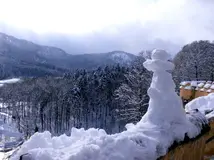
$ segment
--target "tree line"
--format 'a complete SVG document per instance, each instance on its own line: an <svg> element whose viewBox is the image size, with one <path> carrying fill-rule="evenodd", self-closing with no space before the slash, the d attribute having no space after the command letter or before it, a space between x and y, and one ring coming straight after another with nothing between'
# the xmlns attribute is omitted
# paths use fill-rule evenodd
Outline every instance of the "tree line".
<svg viewBox="0 0 214 160"><path fill-rule="evenodd" d="M126 123L135 123L140 120L147 110L149 98L147 94L147 90L150 84L152 74L143 67L144 57L150 58L151 52L146 52L143 58L143 53L129 66L121 66L119 65L100 67L94 70L77 70L73 72L67 73L59 77L48 76L44 77L30 78L23 78L21 82L14 84L9 84L0 88L0 98L2 105L8 108L0 108L13 116L14 121L17 123L17 128L27 136L31 135L36 131L41 131L48 130L54 135L58 135L64 133L69 134L72 127L82 128L86 129L92 127L105 129L109 133L113 133L123 131ZM196 41L192 43L184 46L181 50L173 59L175 66L173 76L177 86L184 80L214 80L213 74L214 68L214 44L208 41Z"/></svg>
<svg viewBox="0 0 214 160"><path fill-rule="evenodd" d="M148 97L146 92L152 75L143 67L142 63L145 59L141 58L137 59L132 66L125 67L120 65L100 67L93 71L81 70L76 70L75 72L67 73L60 77L54 77L50 76L35 78L27 78L18 83L6 85L0 88L0 94L2 106L8 107L5 111L12 114L14 120L17 124L18 129L27 136L31 135L36 131L40 131L49 130L54 135L58 135L64 133L69 134L72 127L83 128L88 128L92 127L105 129L109 133L119 132L123 130L126 123L139 121L142 115L146 112L148 105Z"/></svg>

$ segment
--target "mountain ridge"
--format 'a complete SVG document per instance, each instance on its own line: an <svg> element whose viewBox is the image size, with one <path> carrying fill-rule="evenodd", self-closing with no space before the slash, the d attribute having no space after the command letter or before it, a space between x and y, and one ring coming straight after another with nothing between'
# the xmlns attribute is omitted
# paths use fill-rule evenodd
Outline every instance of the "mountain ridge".
<svg viewBox="0 0 214 160"><path fill-rule="evenodd" d="M109 65L114 65L118 63L122 65L129 65L136 57L135 55L122 51L115 51L104 53L83 54L75 55L69 54L62 49L56 47L41 45L32 42L27 40L17 38L13 36L5 34L0 32L0 77L21 76L32 76L59 75L62 73L77 69L94 69L100 66ZM11 71L11 74L7 73Z"/></svg>

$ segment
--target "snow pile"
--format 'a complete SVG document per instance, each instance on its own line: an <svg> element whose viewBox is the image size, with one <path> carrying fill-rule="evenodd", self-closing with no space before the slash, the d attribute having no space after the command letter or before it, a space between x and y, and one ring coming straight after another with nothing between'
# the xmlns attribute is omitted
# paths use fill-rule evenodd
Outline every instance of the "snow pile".
<svg viewBox="0 0 214 160"><path fill-rule="evenodd" d="M191 83L191 81L184 81L179 84L182 86L184 86Z"/></svg>
<svg viewBox="0 0 214 160"><path fill-rule="evenodd" d="M213 91L210 89L207 90L208 94L209 93Z"/></svg>
<svg viewBox="0 0 214 160"><path fill-rule="evenodd" d="M198 109L201 113L206 114L205 116L209 119L213 117L214 117L214 93L211 93L206 96L203 96L195 99L186 104L185 108L187 112L188 111L195 109Z"/></svg>
<svg viewBox="0 0 214 160"><path fill-rule="evenodd" d="M169 147L175 142L183 141L186 136L193 138L200 134L203 126L207 124L206 118L201 113L196 110L192 111L191 113L186 115L185 111L182 107L182 101L175 92L175 86L171 75L168 71L172 70L174 66L171 62L167 61L171 55L162 50L154 50L152 53L152 59L145 62L144 65L147 69L154 72L152 82L148 92L150 98L148 111L136 125L132 124L127 124L126 126L127 130L117 134L108 135L104 130L91 128L87 130L72 128L71 136L62 135L58 137L51 137L50 132L38 133L34 134L30 139L23 144L21 148L11 159L16 160L22 155L26 156L30 159L35 160L138 160L154 160L161 156L165 155L167 152Z"/></svg>
<svg viewBox="0 0 214 160"><path fill-rule="evenodd" d="M204 85L204 83L200 83L199 82L198 87L202 88Z"/></svg>
<svg viewBox="0 0 214 160"><path fill-rule="evenodd" d="M199 88L203 89L200 91L204 91L206 89L214 89L214 82L209 81L205 82L207 81L184 81L180 83L180 88L185 88L183 89L191 90L195 88L195 90L198 90Z"/></svg>
<svg viewBox="0 0 214 160"><path fill-rule="evenodd" d="M190 86L185 86L184 89L191 90L193 88Z"/></svg>
<svg viewBox="0 0 214 160"><path fill-rule="evenodd" d="M211 87L211 84L208 83L204 85L204 89L205 88L207 89Z"/></svg>

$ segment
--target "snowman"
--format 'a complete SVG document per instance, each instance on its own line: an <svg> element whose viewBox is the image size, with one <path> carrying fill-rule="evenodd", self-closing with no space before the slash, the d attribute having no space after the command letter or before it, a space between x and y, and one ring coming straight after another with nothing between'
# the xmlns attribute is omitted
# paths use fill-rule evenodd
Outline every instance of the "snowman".
<svg viewBox="0 0 214 160"><path fill-rule="evenodd" d="M150 98L148 110L146 114L143 117L141 121L145 122L147 121L151 122L156 125L165 124L169 124L180 123L178 124L186 123L186 116L184 108L183 110L182 102L179 96L176 94L175 89L175 85L172 79L172 76L170 72L174 69L174 64L169 61L171 55L166 52L167 51L161 50L156 49L152 51L151 59L147 59L143 64L146 69L153 72L153 75L151 84L149 89L148 90L148 94Z"/></svg>

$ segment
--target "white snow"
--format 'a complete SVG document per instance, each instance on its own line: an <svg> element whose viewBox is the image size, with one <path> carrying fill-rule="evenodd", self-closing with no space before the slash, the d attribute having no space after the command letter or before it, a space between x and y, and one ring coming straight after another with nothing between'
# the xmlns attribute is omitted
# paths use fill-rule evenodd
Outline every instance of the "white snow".
<svg viewBox="0 0 214 160"><path fill-rule="evenodd" d="M190 86L185 86L184 89L191 90L193 88Z"/></svg>
<svg viewBox="0 0 214 160"><path fill-rule="evenodd" d="M211 113L206 114L206 117L209 119L213 117L214 117L214 93L211 93L206 96L199 97L186 104L185 109L187 111L194 110L192 109L197 109L204 114L206 113L209 112Z"/></svg>
<svg viewBox="0 0 214 160"><path fill-rule="evenodd" d="M196 87L197 87L197 81L191 81L191 86Z"/></svg>
<svg viewBox="0 0 214 160"><path fill-rule="evenodd" d="M214 84L212 84L210 88L213 89L214 89Z"/></svg>
<svg viewBox="0 0 214 160"><path fill-rule="evenodd" d="M209 87L210 89L211 85L212 84L208 83L204 85L204 88L208 89Z"/></svg>
<svg viewBox="0 0 214 160"><path fill-rule="evenodd" d="M10 79L0 80L0 87L1 87L5 84L10 84L19 82L21 79L19 78L14 78Z"/></svg>
<svg viewBox="0 0 214 160"><path fill-rule="evenodd" d="M9 105L5 103L1 103L0 101L0 108L7 108L8 106Z"/></svg>
<svg viewBox="0 0 214 160"><path fill-rule="evenodd" d="M120 63L124 63L125 62L126 63L131 61L131 60L130 56L125 53L121 52L117 52L111 55L111 56L114 61Z"/></svg>
<svg viewBox="0 0 214 160"><path fill-rule="evenodd" d="M213 91L210 89L207 90L208 94L209 93Z"/></svg>
<svg viewBox="0 0 214 160"><path fill-rule="evenodd" d="M139 159L144 160L154 160L166 154L169 147L176 141L183 141L186 133L189 138L193 138L200 134L202 126L207 121L200 112L195 111L190 114L186 115L182 105L182 101L175 91L175 85L172 79L172 75L168 71L173 69L174 65L170 62L166 60L171 56L163 50L156 50L152 52L152 59L145 62L144 65L147 69L154 72L152 82L148 92L150 98L148 111L136 125L132 124L127 124L126 126L127 130L120 133L109 135L102 129L96 129L92 128L87 130L72 128L71 134L70 136L62 135L58 137L52 137L48 131L41 133L35 133L29 140L25 142L17 153L10 160L17 160L21 155L26 154L26 156L31 157L35 160L135 160Z"/></svg>
<svg viewBox="0 0 214 160"><path fill-rule="evenodd" d="M200 88L204 86L204 83L199 83L198 86Z"/></svg>
<svg viewBox="0 0 214 160"><path fill-rule="evenodd" d="M6 84L11 83L16 83L21 80L18 78L11 78L13 79L0 80L0 84L1 84L8 83Z"/></svg>
<svg viewBox="0 0 214 160"><path fill-rule="evenodd" d="M180 83L181 86L185 86L189 84L189 85L193 87L197 87L199 82L200 81L184 81Z"/></svg>
<svg viewBox="0 0 214 160"><path fill-rule="evenodd" d="M189 81L184 81L179 84L183 86L184 86L188 84L189 83L191 82Z"/></svg>

